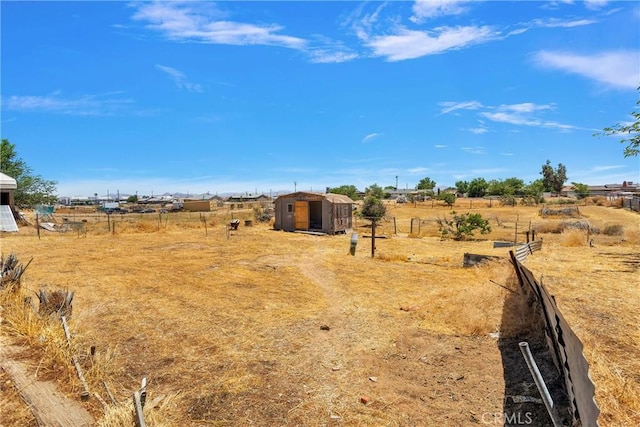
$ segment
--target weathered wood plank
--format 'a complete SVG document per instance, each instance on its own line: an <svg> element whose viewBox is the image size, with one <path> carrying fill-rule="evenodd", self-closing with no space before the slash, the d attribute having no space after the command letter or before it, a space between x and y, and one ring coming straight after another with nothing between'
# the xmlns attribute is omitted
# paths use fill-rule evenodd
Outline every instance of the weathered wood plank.
<svg viewBox="0 0 640 427"><path fill-rule="evenodd" d="M29 405L38 425L50 427L86 427L95 425L94 420L87 410L77 402L69 399L61 393L53 383L38 380L28 373L26 366L21 362L11 359L12 347L0 344L0 367L11 376L13 382L25 402Z"/></svg>

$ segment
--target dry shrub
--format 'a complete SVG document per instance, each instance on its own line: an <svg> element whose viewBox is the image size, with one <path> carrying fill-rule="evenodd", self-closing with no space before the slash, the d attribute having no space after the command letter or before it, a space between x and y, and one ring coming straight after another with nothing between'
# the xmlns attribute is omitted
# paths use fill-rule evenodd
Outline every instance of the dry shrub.
<svg viewBox="0 0 640 427"><path fill-rule="evenodd" d="M11 334L24 340L31 346L42 349L44 355L41 363L50 365L56 364L69 367L70 353L61 322L58 318L50 316L41 317L35 311L32 304L25 302L30 300L21 293L2 291L0 295L0 304L3 309L3 322L6 326L5 330ZM68 373L71 377L71 372L69 368Z"/></svg>
<svg viewBox="0 0 640 427"><path fill-rule="evenodd" d="M622 236L624 233L624 227L620 224L611 224L606 226L605 226L602 232L604 235L611 236Z"/></svg>
<svg viewBox="0 0 640 427"><path fill-rule="evenodd" d="M387 261L394 262L403 261L403 262L408 260L408 258L406 255L396 254L391 254L377 253L377 258L383 261Z"/></svg>
<svg viewBox="0 0 640 427"><path fill-rule="evenodd" d="M640 244L640 229L636 228L626 228L624 231L624 239L627 243L634 244Z"/></svg>
<svg viewBox="0 0 640 427"><path fill-rule="evenodd" d="M595 196L591 198L591 203L596 205L597 206L606 206L607 202L607 199L603 196Z"/></svg>
<svg viewBox="0 0 640 427"><path fill-rule="evenodd" d="M624 199L620 197L615 199L611 202L611 206L615 208L622 208L624 203Z"/></svg>
<svg viewBox="0 0 640 427"><path fill-rule="evenodd" d="M561 245L567 247L578 247L586 245L586 237L585 232L580 230L574 229L567 229L562 232L561 239Z"/></svg>
<svg viewBox="0 0 640 427"><path fill-rule="evenodd" d="M486 277L493 277L495 282L500 283L505 281L509 282L513 267L505 260L487 262L481 266L473 267L477 280L476 284L462 288L450 289L448 292L453 294L444 314L445 320L457 333L466 335L479 336L486 335L499 329L498 319L504 303L505 290L495 284L488 281Z"/></svg>
<svg viewBox="0 0 640 427"><path fill-rule="evenodd" d="M148 233L157 232L158 230L158 222L141 221L136 223L135 224L134 230L139 232Z"/></svg>
<svg viewBox="0 0 640 427"><path fill-rule="evenodd" d="M563 222L559 221L547 221L540 223L536 223L533 228L538 233L551 233L558 234L562 232L564 228Z"/></svg>
<svg viewBox="0 0 640 427"><path fill-rule="evenodd" d="M150 427L170 427L174 425L164 414L170 410L176 410L176 398L179 394L173 394L163 397L156 405L153 400L147 397L147 403L143 410L145 424ZM97 427L127 427L134 425L133 420L134 409L133 408L133 399L131 398L125 403L121 403L117 405L108 407L105 411L103 417L98 420L96 424Z"/></svg>
<svg viewBox="0 0 640 427"><path fill-rule="evenodd" d="M590 362L590 374L596 385L596 401L601 411L600 422L603 425L622 427L636 425L640 422L640 388L632 386L636 383L633 378L626 377L621 369L610 359L604 354L603 349L595 349L586 357ZM612 417L615 413L616 422L612 422Z"/></svg>

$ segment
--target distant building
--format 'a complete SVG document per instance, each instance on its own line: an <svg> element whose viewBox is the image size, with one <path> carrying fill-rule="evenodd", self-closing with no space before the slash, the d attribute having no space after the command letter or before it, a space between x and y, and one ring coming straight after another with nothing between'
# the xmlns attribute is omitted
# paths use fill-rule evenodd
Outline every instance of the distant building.
<svg viewBox="0 0 640 427"><path fill-rule="evenodd" d="M7 232L17 232L18 228L16 223L14 191L17 189L17 180L0 172L0 231Z"/></svg>
<svg viewBox="0 0 640 427"><path fill-rule="evenodd" d="M345 233L353 229L352 215L354 202L348 196L330 193L295 192L290 194L280 195L275 201L275 218L274 229L288 231L302 230L307 231L315 231L330 234Z"/></svg>
<svg viewBox="0 0 640 427"><path fill-rule="evenodd" d="M17 188L17 180L7 175L0 172L0 205L4 205L9 206L13 211L15 203L14 196L14 192Z"/></svg>
<svg viewBox="0 0 640 427"><path fill-rule="evenodd" d="M259 194L261 195L234 196L230 196L227 200L227 202L259 202L268 201L270 200L269 196L263 195L265 194Z"/></svg>

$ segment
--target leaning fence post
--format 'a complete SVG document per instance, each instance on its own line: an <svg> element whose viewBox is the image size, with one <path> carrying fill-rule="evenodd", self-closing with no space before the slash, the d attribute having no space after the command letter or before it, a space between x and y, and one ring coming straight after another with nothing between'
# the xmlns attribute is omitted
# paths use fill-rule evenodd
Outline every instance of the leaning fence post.
<svg viewBox="0 0 640 427"><path fill-rule="evenodd" d="M61 316L61 321L65 335L69 348L71 352L71 359L72 363L76 369L77 375L83 387L83 390L81 394L81 400L85 401L89 399L90 395L88 384L85 379L80 365L78 361L73 352L71 344L69 328L68 327L65 316Z"/></svg>
<svg viewBox="0 0 640 427"><path fill-rule="evenodd" d="M527 342L520 342L519 345L521 351L524 357L530 372L540 393L547 410L553 423L554 427L562 427L564 426L558 414L546 385L534 359Z"/></svg>

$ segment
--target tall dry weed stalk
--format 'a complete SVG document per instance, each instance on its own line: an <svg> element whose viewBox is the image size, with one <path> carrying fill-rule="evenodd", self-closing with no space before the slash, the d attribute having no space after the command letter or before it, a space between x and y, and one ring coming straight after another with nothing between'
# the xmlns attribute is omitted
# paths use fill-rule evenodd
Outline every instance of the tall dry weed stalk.
<svg viewBox="0 0 640 427"><path fill-rule="evenodd" d="M0 294L0 304L3 309L3 321L6 325L6 331L13 336L23 341L31 347L36 347L42 350L42 357L41 364L45 366L69 366L68 374L71 375L70 363L71 353L66 341L60 319L54 316L40 316L34 309L30 297L26 297L22 292L14 292L3 290Z"/></svg>
<svg viewBox="0 0 640 427"><path fill-rule="evenodd" d="M561 245L567 247L578 247L587 245L586 235L585 231L574 229L565 229L561 235Z"/></svg>
<svg viewBox="0 0 640 427"><path fill-rule="evenodd" d="M626 377L613 360L609 359L597 346L587 357L590 362L590 374L596 385L596 401L601 411L600 424L615 427L635 426L640 425L640 389L634 378ZM612 423L614 413L616 421Z"/></svg>

